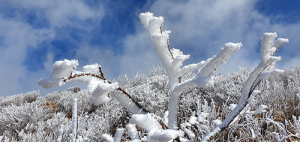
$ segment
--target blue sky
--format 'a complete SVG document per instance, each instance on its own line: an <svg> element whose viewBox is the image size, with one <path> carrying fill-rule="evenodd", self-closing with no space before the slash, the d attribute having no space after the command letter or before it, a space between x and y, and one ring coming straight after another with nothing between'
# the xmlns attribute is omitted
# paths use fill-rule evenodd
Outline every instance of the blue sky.
<svg viewBox="0 0 300 142"><path fill-rule="evenodd" d="M287 68L291 66L299 66L300 62L300 39L300 11L299 7L300 1L296 0L287 1L281 0L245 0L241 1L227 0L149 0L145 1L137 0L57 0L28 0L24 1L18 0L0 0L0 87L0 96L5 96L28 92L34 90L39 90L42 96L54 91L61 91L75 85L85 88L87 84L77 83L70 83L65 86L46 90L37 85L38 79L50 76L53 63L58 60L69 59L79 59L79 71L83 65L97 63L101 65L107 79L113 80L126 74L131 78L138 73L148 74L153 65L161 65L161 62L151 41L149 36L138 19L139 12L152 12L156 16L165 16L164 30L171 30L170 41L170 47L182 50L184 54L188 54L192 56L185 64L199 62L215 55L226 42L241 42L244 46L238 51L223 65L218 68L217 73L227 74L232 71L237 71L239 67L253 68L260 62L260 42L265 32L277 32L279 38L287 38L291 41L282 47L277 55L283 56L282 61L277 63L277 68Z"/></svg>

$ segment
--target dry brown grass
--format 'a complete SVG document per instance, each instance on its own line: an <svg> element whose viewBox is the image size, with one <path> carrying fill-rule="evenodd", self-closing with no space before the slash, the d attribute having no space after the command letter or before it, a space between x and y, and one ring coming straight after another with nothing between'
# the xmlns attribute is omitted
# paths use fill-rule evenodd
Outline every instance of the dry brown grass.
<svg viewBox="0 0 300 142"><path fill-rule="evenodd" d="M41 106L47 109L51 109L50 113L57 112L55 111L59 110L59 107L56 102L45 102L47 103L43 103Z"/></svg>
<svg viewBox="0 0 300 142"><path fill-rule="evenodd" d="M275 119L274 120L279 122L284 123L287 118L283 111L276 111L274 114Z"/></svg>

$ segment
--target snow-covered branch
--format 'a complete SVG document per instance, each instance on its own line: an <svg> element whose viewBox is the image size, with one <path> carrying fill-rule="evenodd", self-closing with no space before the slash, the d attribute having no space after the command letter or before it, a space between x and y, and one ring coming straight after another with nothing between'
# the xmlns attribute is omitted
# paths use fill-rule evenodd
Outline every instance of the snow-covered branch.
<svg viewBox="0 0 300 142"><path fill-rule="evenodd" d="M77 122L78 124L77 117L77 98L75 98L73 99L72 110L72 134L70 134L71 140L73 142L75 142L77 134Z"/></svg>
<svg viewBox="0 0 300 142"><path fill-rule="evenodd" d="M87 87L90 95L90 100L93 104L97 105L102 104L108 102L111 98L115 98L118 101L132 113L139 113L146 114L148 111L145 109L129 95L126 91L119 87L118 83L113 83L105 79L105 78L100 65L96 64L91 65L87 65L82 68L83 71L74 71L79 64L77 60L65 60L63 61L56 61L53 66L53 70L49 78L43 78L39 80L39 85L47 89L57 86L61 86L70 81L74 81L89 82Z"/></svg>
<svg viewBox="0 0 300 142"><path fill-rule="evenodd" d="M127 129L131 139L134 140L140 140L136 127L136 125L134 124L127 124L126 126L126 130Z"/></svg>
<svg viewBox="0 0 300 142"><path fill-rule="evenodd" d="M234 120L235 118L239 116L244 109L252 98L251 99L251 95L255 88L255 85L258 80L260 75L264 74L265 75L268 73L274 73L274 66L277 61L281 60L281 57L274 56L276 52L283 45L287 42L288 42L288 39L279 38L279 39L274 42L275 38L277 37L277 33L265 33L261 44L261 49L262 53L261 55L262 59L260 63L254 70L244 84L243 87L241 94L241 97L238 104L233 110L225 119L222 123L217 130L219 131L223 131L230 126L230 125ZM208 134L209 137L213 134ZM275 72L279 72L277 71L275 70Z"/></svg>
<svg viewBox="0 0 300 142"><path fill-rule="evenodd" d="M154 45L156 46L158 55L159 55L169 76L169 84L171 92L180 81L180 77L187 73L196 69L200 69L205 63L205 61L200 62L196 64L192 64L187 66L181 67L184 61L190 57L189 55L185 55L178 49L170 49L169 44L169 35L172 31L162 31L161 28L164 21L164 17L157 17L153 16L153 13L145 12L147 13L140 13L139 17L144 26L147 30L149 34Z"/></svg>
<svg viewBox="0 0 300 142"><path fill-rule="evenodd" d="M211 58L206 61L202 61L196 64L192 64L182 67L183 62L191 56L185 55L178 49L174 49L170 50L169 43L169 37L170 31L162 31L161 29L164 19L163 17L155 17L152 13L146 12L148 13L141 13L139 16L141 21L148 32L154 45L156 46L158 55L159 55L163 63L169 77L169 85L171 93L169 105L168 107L169 111L169 122L168 126L172 129L177 129L177 119L178 107L179 99L182 93L187 89L195 85L206 86L210 84L210 76L216 69L220 65L226 61L235 51L239 49L243 45L240 43L226 43L225 45L218 54ZM189 80L185 82L181 82L180 77L187 73L196 70L194 69L198 69L199 71L194 79Z"/></svg>

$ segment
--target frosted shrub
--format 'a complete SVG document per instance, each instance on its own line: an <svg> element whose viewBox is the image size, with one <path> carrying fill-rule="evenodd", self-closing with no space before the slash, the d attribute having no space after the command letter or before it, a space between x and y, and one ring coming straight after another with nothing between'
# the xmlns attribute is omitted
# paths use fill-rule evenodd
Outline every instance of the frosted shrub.
<svg viewBox="0 0 300 142"><path fill-rule="evenodd" d="M154 113L159 116L162 117L167 109L167 104L166 104L169 94L169 90L167 77L168 76L164 75L157 76L148 77L145 84L133 87L126 89L127 92L131 94L134 99L146 109L153 113Z"/></svg>
<svg viewBox="0 0 300 142"><path fill-rule="evenodd" d="M22 139L19 135L19 134L23 129L29 125L34 125L34 126L37 130L37 122L41 121L45 121L51 117L48 113L50 109L44 109L40 106L41 104L37 102L37 103L24 104L20 106L17 106L13 104L10 106L4 107L0 112L0 135L10 138L14 138L19 140Z"/></svg>
<svg viewBox="0 0 300 142"><path fill-rule="evenodd" d="M131 87L131 79L127 77L129 76L126 75L122 77L120 76L119 75L118 81L117 81L120 87L125 89Z"/></svg>
<svg viewBox="0 0 300 142"><path fill-rule="evenodd" d="M251 72L248 70L244 68L239 68L239 71L230 73L228 76L219 76L219 75L214 77L214 82L215 82L214 86L209 87L205 88L199 88L197 89L201 92L206 92L202 94L199 96L204 96L208 101L211 99L215 100L217 106L222 106L225 101L229 98L230 98L228 101L229 104L234 103L238 103L240 96L240 92L241 92L243 88L243 84L248 78Z"/></svg>
<svg viewBox="0 0 300 142"><path fill-rule="evenodd" d="M136 86L141 85L146 83L146 79L147 80L145 75L137 73L135 77L134 75L134 78L133 78L131 83L133 87Z"/></svg>
<svg viewBox="0 0 300 142"><path fill-rule="evenodd" d="M167 75L166 70L163 68L159 66L155 67L153 66L152 70L150 71L149 76L150 77L156 76Z"/></svg>
<svg viewBox="0 0 300 142"><path fill-rule="evenodd" d="M292 119L292 116L300 116L300 111L299 100L296 95L297 93L297 89L299 86L299 74L300 70L298 66L294 68L287 69L281 74L275 75L270 78L261 81L261 83L256 87L260 90L264 92L261 96L260 94L259 103L260 103L268 105L271 108L273 108L274 112L283 112L284 114L289 120ZM277 102L282 102L280 103Z"/></svg>
<svg viewBox="0 0 300 142"><path fill-rule="evenodd" d="M56 130L60 128L61 125L65 125L66 126L65 129L67 129L70 122L69 123L68 118L65 117L64 113L56 113L52 118L48 119L45 121L42 120L35 123L28 123L26 127L19 133L19 138L20 136L23 141L39 141L52 140L57 139L57 135Z"/></svg>
<svg viewBox="0 0 300 142"><path fill-rule="evenodd" d="M79 92L81 89L77 86L73 87L68 88L67 92L68 91L71 91L75 93Z"/></svg>
<svg viewBox="0 0 300 142"><path fill-rule="evenodd" d="M8 106L13 104L17 106L18 106L28 103L34 102L38 97L40 95L38 91L31 91L33 92L29 92L24 94L19 94L6 97L0 100L0 106L3 107Z"/></svg>
<svg viewBox="0 0 300 142"><path fill-rule="evenodd" d="M89 100L89 95L87 91L88 90L83 90L76 93L75 93L72 91L55 92L47 95L43 98L41 98L41 102L42 100L44 103L51 102L62 105L64 108L64 112L68 115L70 115L72 111L72 102L73 98L80 98L80 100L78 100L78 111L81 112L87 112L92 111L93 107L92 103Z"/></svg>

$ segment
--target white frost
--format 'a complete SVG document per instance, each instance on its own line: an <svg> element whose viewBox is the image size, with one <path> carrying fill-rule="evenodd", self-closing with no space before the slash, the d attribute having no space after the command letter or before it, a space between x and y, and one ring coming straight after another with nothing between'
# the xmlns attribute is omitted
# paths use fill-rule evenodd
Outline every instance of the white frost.
<svg viewBox="0 0 300 142"><path fill-rule="evenodd" d="M218 66L225 62L236 50L241 49L239 48L243 45L240 43L234 43L228 42L230 43L226 43L225 45L215 56L208 60L208 61L205 66L201 69L201 71L197 73L197 78L200 78L211 75L215 70Z"/></svg>
<svg viewBox="0 0 300 142"><path fill-rule="evenodd" d="M255 96L260 93L262 92L258 90L254 90L251 95L248 99L249 104L250 103L254 103L255 101Z"/></svg>
<svg viewBox="0 0 300 142"><path fill-rule="evenodd" d="M238 104L230 104L229 107L232 111L237 105Z"/></svg>
<svg viewBox="0 0 300 142"><path fill-rule="evenodd" d="M62 125L61 124L60 129L57 130L57 137L58 137L57 141L60 142L61 142L63 133L64 125Z"/></svg>
<svg viewBox="0 0 300 142"><path fill-rule="evenodd" d="M218 126L223 122L219 119L215 119L217 120L213 120L212 123L216 126Z"/></svg>
<svg viewBox="0 0 300 142"><path fill-rule="evenodd" d="M66 60L66 59L63 61L56 61L53 66L53 70L51 76L53 78L61 78L69 76L72 71L79 65L77 60Z"/></svg>
<svg viewBox="0 0 300 142"><path fill-rule="evenodd" d="M145 29L147 29L149 25L149 20L154 17L153 14L154 13L146 12L145 13L141 13L139 16L139 17L141 21L144 26Z"/></svg>
<svg viewBox="0 0 300 142"><path fill-rule="evenodd" d="M198 122L204 122L204 121L209 114L210 113L201 112L199 116L198 114Z"/></svg>
<svg viewBox="0 0 300 142"><path fill-rule="evenodd" d="M117 128L115 135L114 142L120 142L122 137L122 135L124 131L124 129L123 128L119 128L118 130Z"/></svg>
<svg viewBox="0 0 300 142"><path fill-rule="evenodd" d="M298 98L300 102L300 94L299 96L300 92L300 86L298 89L297 87L297 93L296 95Z"/></svg>
<svg viewBox="0 0 300 142"><path fill-rule="evenodd" d="M252 113L257 114L262 113L267 111L265 109L268 107L265 105L260 105L259 108L258 108Z"/></svg>
<svg viewBox="0 0 300 142"><path fill-rule="evenodd" d="M195 136L194 132L186 128L181 128L185 131L183 132L186 132L190 139L191 137L191 139L194 138L195 138Z"/></svg>
<svg viewBox="0 0 300 142"><path fill-rule="evenodd" d="M148 141L153 142L163 142L172 140L178 137L182 137L184 134L184 132L182 131L167 129L169 130L157 130L149 133L148 136Z"/></svg>
<svg viewBox="0 0 300 142"><path fill-rule="evenodd" d="M78 124L77 119L77 98L75 98L73 99L72 108L72 128L71 141L74 142L75 142L76 138L77 130L77 122Z"/></svg>
<svg viewBox="0 0 300 142"><path fill-rule="evenodd" d="M189 122L191 125L198 124L200 123L197 121L198 118L194 116L190 116Z"/></svg>
<svg viewBox="0 0 300 142"><path fill-rule="evenodd" d="M166 111L164 114L163 120L167 123L168 123L168 119L169 111Z"/></svg>
<svg viewBox="0 0 300 142"><path fill-rule="evenodd" d="M100 68L102 67L96 63L92 65L87 65L82 67L83 71L83 72L92 73L96 75L100 75L101 76L99 69Z"/></svg>
<svg viewBox="0 0 300 142"><path fill-rule="evenodd" d="M98 105L106 102L110 100L109 96L108 95L109 93L117 88L118 88L118 84L116 83L109 84L104 80L97 79L93 79L89 82L88 86L88 90L90 94L90 101L96 105Z"/></svg>
<svg viewBox="0 0 300 142"><path fill-rule="evenodd" d="M132 113L135 114L143 114L147 113L145 112L134 103L128 96L123 93L117 92L119 91L115 91L111 93L110 96L114 98L118 101L120 105L124 107Z"/></svg>
<svg viewBox="0 0 300 142"><path fill-rule="evenodd" d="M127 123L126 128L130 136L131 140L140 140L139 135L137 131L136 126L135 124L128 124Z"/></svg>
<svg viewBox="0 0 300 142"><path fill-rule="evenodd" d="M205 142L209 141L211 137L215 135L220 131L222 130L218 127L216 128L211 132L209 134L205 135L201 141L201 142Z"/></svg>
<svg viewBox="0 0 300 142"><path fill-rule="evenodd" d="M255 137L255 133L253 129L251 127L250 131L251 129L251 135L254 140L256 136Z"/></svg>
<svg viewBox="0 0 300 142"><path fill-rule="evenodd" d="M148 114L133 114L132 117L129 122L132 124L135 124L141 127L149 132L151 131L162 130L162 127L157 120L157 119L154 118L151 114L147 113Z"/></svg>
<svg viewBox="0 0 300 142"><path fill-rule="evenodd" d="M50 77L45 79L41 78L38 82L38 84L42 86L44 88L48 89L56 86L60 86L64 85L64 81L63 83L62 78L70 76L71 72L79 65L77 60L66 60L66 59L63 61L57 61L54 63L52 72Z"/></svg>
<svg viewBox="0 0 300 142"><path fill-rule="evenodd" d="M105 141L106 139L106 142L114 142L114 141L113 137L108 134L103 134L102 137Z"/></svg>

